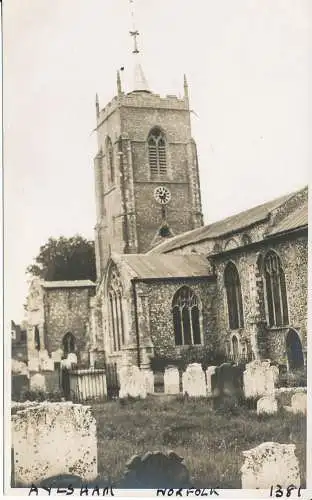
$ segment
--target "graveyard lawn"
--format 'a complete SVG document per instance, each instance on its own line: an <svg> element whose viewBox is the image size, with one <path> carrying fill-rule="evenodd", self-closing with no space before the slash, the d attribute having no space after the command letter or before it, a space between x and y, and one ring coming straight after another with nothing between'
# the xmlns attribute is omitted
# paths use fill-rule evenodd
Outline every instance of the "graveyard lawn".
<svg viewBox="0 0 312 500"><path fill-rule="evenodd" d="M301 486L305 487L306 455L306 420L303 415L289 413L283 410L272 416L258 417L255 411L240 406L235 414L225 411L217 413L212 409L207 399L188 400L176 397L166 400L160 397L151 396L145 400L133 400L109 402L92 406L97 421L98 449L98 464L99 476L112 484L120 480L126 467L126 463L133 455L157 450L164 451L173 450L183 458L191 476L193 486L200 488L241 488L241 478L240 469L243 463L242 451L253 448L266 441L272 441L284 444L292 443L296 445L296 454L299 460L301 476Z"/></svg>

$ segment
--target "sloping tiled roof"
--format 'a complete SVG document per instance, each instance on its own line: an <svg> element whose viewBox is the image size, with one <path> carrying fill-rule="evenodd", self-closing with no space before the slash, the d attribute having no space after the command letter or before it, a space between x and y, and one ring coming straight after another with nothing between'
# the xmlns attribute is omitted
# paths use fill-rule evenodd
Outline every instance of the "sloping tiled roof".
<svg viewBox="0 0 312 500"><path fill-rule="evenodd" d="M135 277L143 279L164 278L170 278L208 276L209 274L209 267L207 259L203 256L199 255L183 255L143 254L126 254L121 256L120 255L120 260L125 263L131 270Z"/></svg>
<svg viewBox="0 0 312 500"><path fill-rule="evenodd" d="M295 193L291 193L252 208L216 222L182 234L168 240L149 251L149 254L166 252L183 246L203 240L215 238L237 231L267 218L272 210L276 209L285 202L288 198L292 197Z"/></svg>
<svg viewBox="0 0 312 500"><path fill-rule="evenodd" d="M41 285L45 288L75 288L89 287L93 287L97 286L90 280L74 280L72 281L44 281Z"/></svg>
<svg viewBox="0 0 312 500"><path fill-rule="evenodd" d="M269 232L267 236L269 236L282 233L303 227L308 225L308 203L307 200L304 204L288 216L279 223Z"/></svg>

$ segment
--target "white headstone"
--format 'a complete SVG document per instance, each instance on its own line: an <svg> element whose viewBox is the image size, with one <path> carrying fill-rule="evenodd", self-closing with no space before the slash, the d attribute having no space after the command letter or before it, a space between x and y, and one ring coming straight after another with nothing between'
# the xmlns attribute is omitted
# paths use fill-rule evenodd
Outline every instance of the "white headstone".
<svg viewBox="0 0 312 500"><path fill-rule="evenodd" d="M79 476L85 481L93 481L97 476L97 451L96 422L91 413L90 407L68 403L49 403L45 402L19 411L12 418L12 441L14 452L14 467L15 483L28 487L50 477L62 474L71 474ZM62 447L57 451L57 446Z"/></svg>
<svg viewBox="0 0 312 500"><path fill-rule="evenodd" d="M25 375L29 377L29 370L27 365L26 364L26 363L12 359L11 362L11 369L12 373L17 374Z"/></svg>
<svg viewBox="0 0 312 500"><path fill-rule="evenodd" d="M244 387L244 393L246 398L254 398L261 397L267 395L274 395L275 389L276 367L270 367L270 360L264 361L255 360L247 364L243 375Z"/></svg>
<svg viewBox="0 0 312 500"><path fill-rule="evenodd" d="M70 364L71 362L71 365L76 365L77 363L77 355L74 353L70 353L67 355L67 359Z"/></svg>
<svg viewBox="0 0 312 500"><path fill-rule="evenodd" d="M177 367L168 367L165 369L164 376L164 392L167 394L179 394L180 392L179 375L179 371Z"/></svg>
<svg viewBox="0 0 312 500"><path fill-rule="evenodd" d="M30 372L38 372L39 370L39 359L37 358L30 358L28 361L28 368Z"/></svg>
<svg viewBox="0 0 312 500"><path fill-rule="evenodd" d="M122 366L119 371L120 390L119 395L120 398L134 397L139 398L146 398L147 392L146 384L146 380L143 372L136 366L131 365L129 366Z"/></svg>
<svg viewBox="0 0 312 500"><path fill-rule="evenodd" d="M40 367L42 371L54 371L54 362L51 357L46 359L41 361L41 365Z"/></svg>
<svg viewBox="0 0 312 500"><path fill-rule="evenodd" d="M282 444L271 442L266 442L248 451L242 451L245 461L241 469L242 479L242 489L268 489L273 485L279 484L284 488L290 485L294 485L298 488L300 485L300 475L298 459L295 454L295 444Z"/></svg>
<svg viewBox="0 0 312 500"><path fill-rule="evenodd" d="M46 389L46 384L44 375L40 374L41 373L36 373L30 377L30 390L35 391L45 391Z"/></svg>
<svg viewBox="0 0 312 500"><path fill-rule="evenodd" d="M147 394L153 394L154 392L154 374L152 370L142 370L142 373L145 379L146 386L146 390Z"/></svg>
<svg viewBox="0 0 312 500"><path fill-rule="evenodd" d="M183 373L182 378L183 394L187 393L191 397L198 397L207 395L207 391L205 378L205 374L200 364L196 363L191 363L187 368L185 372Z"/></svg>
<svg viewBox="0 0 312 500"><path fill-rule="evenodd" d="M212 376L215 374L216 366L209 366L206 370L206 375L207 391L207 395L211 395L212 393Z"/></svg>
<svg viewBox="0 0 312 500"><path fill-rule="evenodd" d="M62 350L60 349L57 350L51 353L51 359L56 363L60 363L62 359Z"/></svg>
<svg viewBox="0 0 312 500"><path fill-rule="evenodd" d="M277 413L278 409L277 401L274 396L262 396L257 402L257 413L258 415L267 414L271 415Z"/></svg>
<svg viewBox="0 0 312 500"><path fill-rule="evenodd" d="M307 395L306 393L298 392L293 395L291 399L291 407L293 412L296 413L302 413L306 414L307 412Z"/></svg>

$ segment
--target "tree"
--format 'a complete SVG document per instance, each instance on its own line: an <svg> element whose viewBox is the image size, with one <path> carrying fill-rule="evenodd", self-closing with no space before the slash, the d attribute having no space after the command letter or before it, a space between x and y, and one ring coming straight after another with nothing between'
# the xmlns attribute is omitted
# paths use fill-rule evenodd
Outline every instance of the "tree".
<svg viewBox="0 0 312 500"><path fill-rule="evenodd" d="M45 245L41 246L38 256L34 259L35 263L27 267L27 272L48 281L73 280L84 280L88 279L94 281L96 280L96 274L95 255L94 242L86 239L79 235L68 238L62 236L56 239L51 237Z"/></svg>

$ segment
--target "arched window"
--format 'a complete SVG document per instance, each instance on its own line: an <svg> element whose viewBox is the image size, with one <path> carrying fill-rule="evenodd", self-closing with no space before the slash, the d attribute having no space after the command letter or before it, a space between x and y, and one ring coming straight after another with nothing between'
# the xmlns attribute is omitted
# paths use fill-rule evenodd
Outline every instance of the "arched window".
<svg viewBox="0 0 312 500"><path fill-rule="evenodd" d="M285 276L280 259L276 253L271 251L265 256L264 263L264 272L268 318L269 326L279 326L288 325L288 314L287 297Z"/></svg>
<svg viewBox="0 0 312 500"><path fill-rule="evenodd" d="M109 310L112 345L113 351L119 351L125 342L124 334L123 311L122 297L123 295L122 290L122 286L119 275L115 269L114 269L111 274L109 289L108 293L109 299Z"/></svg>
<svg viewBox="0 0 312 500"><path fill-rule="evenodd" d="M177 291L173 299L172 305L173 323L174 327L175 343L177 345L188 345L201 344L199 306L198 299L195 293L188 287L184 286Z"/></svg>
<svg viewBox="0 0 312 500"><path fill-rule="evenodd" d="M289 370L293 370L302 369L304 366L304 358L301 341L298 334L295 330L289 330L289 331L286 337L286 346L288 362Z"/></svg>
<svg viewBox="0 0 312 500"><path fill-rule="evenodd" d="M231 262L227 264L224 273L224 279L226 291L228 308L229 325L230 329L236 329L244 327L243 313L242 298L240 281L238 272L236 266Z"/></svg>
<svg viewBox="0 0 312 500"><path fill-rule="evenodd" d="M74 335L71 333L69 332L64 335L62 343L63 345L63 349L64 355L66 358L68 354L71 353L75 353L76 343Z"/></svg>
<svg viewBox="0 0 312 500"><path fill-rule="evenodd" d="M40 349L40 335L38 326L35 326L34 331L34 335L35 349L39 351Z"/></svg>
<svg viewBox="0 0 312 500"><path fill-rule="evenodd" d="M166 146L165 136L159 128L153 128L148 137L148 143L149 161L150 169L152 176L162 176L166 175L167 171Z"/></svg>
<svg viewBox="0 0 312 500"><path fill-rule="evenodd" d="M114 160L113 147L111 139L108 137L106 141L106 145L107 163L108 167L109 181L110 183L114 183L115 179L114 164Z"/></svg>

